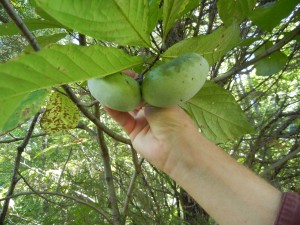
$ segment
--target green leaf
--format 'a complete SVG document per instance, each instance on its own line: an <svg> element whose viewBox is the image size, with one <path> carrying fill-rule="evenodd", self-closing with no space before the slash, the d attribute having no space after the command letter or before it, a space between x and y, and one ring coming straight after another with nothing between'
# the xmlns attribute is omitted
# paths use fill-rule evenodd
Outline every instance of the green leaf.
<svg viewBox="0 0 300 225"><path fill-rule="evenodd" d="M64 27L60 24L53 21L44 20L38 19L24 19L23 21L30 31L34 31L39 30L50 28L62 28ZM10 23L5 23L1 25L0 26L0 36L9 35L13 35L20 34L20 31L18 27L12 22L8 22Z"/></svg>
<svg viewBox="0 0 300 225"><path fill-rule="evenodd" d="M76 128L79 122L80 118L80 114L78 109L74 103L66 96L58 92L53 92L50 97L49 101L46 107L46 111L44 112L40 122L41 127L48 133L54 133L58 131L71 129Z"/></svg>
<svg viewBox="0 0 300 225"><path fill-rule="evenodd" d="M288 60L288 58L284 53L279 51L280 52L276 52L269 56L261 60L257 63L255 65L256 71L256 75L261 76L270 76L279 72L283 69L286 64Z"/></svg>
<svg viewBox="0 0 300 225"><path fill-rule="evenodd" d="M230 25L234 20L238 23L240 23L245 19L246 19L254 7L256 2L256 0L219 0L217 3L219 14L222 20L226 25Z"/></svg>
<svg viewBox="0 0 300 225"><path fill-rule="evenodd" d="M185 103L184 108L189 115L191 116L198 126L203 134L208 138L216 143L222 143L228 141L229 139L233 139L237 138L242 135L248 133L253 132L252 127L242 110L231 94L216 84L210 81L207 81L200 91L192 99Z"/></svg>
<svg viewBox="0 0 300 225"><path fill-rule="evenodd" d="M249 18L257 25L262 29L271 32L274 27L278 25L281 21L283 19L287 17L293 11L297 4L299 4L299 0L280 0L275 3L268 3L261 7L256 8L252 13Z"/></svg>
<svg viewBox="0 0 300 225"><path fill-rule="evenodd" d="M43 36L39 37L36 38L39 45L42 49L49 45L49 44L53 44L57 42L66 37L67 34L65 33L58 33L56 34L47 36ZM27 54L32 52L35 50L33 50L31 45L28 45L24 48L23 53Z"/></svg>
<svg viewBox="0 0 300 225"><path fill-rule="evenodd" d="M254 65L256 69L256 75L261 76L270 76L279 72L283 69L286 64L288 60L288 57L282 52L278 51L274 53L265 58L264 58ZM258 49L255 53L255 55L258 55L262 53L268 49L273 46L272 42L266 42L265 44Z"/></svg>
<svg viewBox="0 0 300 225"><path fill-rule="evenodd" d="M165 0L163 4L163 24L164 32L163 37L165 38L177 19L181 17L184 14L185 10L189 3L189 0Z"/></svg>
<svg viewBox="0 0 300 225"><path fill-rule="evenodd" d="M221 27L216 30L212 33L207 35L203 35L184 40L174 45L167 50L163 55L163 57L170 58L174 58L182 54L189 52L195 52L201 54L207 60L210 65L212 65L218 61L224 55L235 46L237 45L240 39L239 35L240 33L239 26L235 23L234 23L228 27Z"/></svg>
<svg viewBox="0 0 300 225"><path fill-rule="evenodd" d="M118 49L99 46L89 46L87 47L72 45L61 46L57 45L53 45L39 52L23 56L19 58L0 65L0 103L1 107L0 116L0 131L3 130L5 124L15 110L20 101L28 94L33 91L67 83L80 81L89 79L93 77L103 77L143 63L143 60L139 57L134 57L127 55L122 51Z"/></svg>
<svg viewBox="0 0 300 225"><path fill-rule="evenodd" d="M28 94L17 96L17 98L12 98L8 101L15 101L15 103L2 102L3 106L1 110L2 112L0 113L5 113L6 109L9 105L14 106L14 110L12 107L11 114L7 116L9 118L6 122L3 127L3 130L6 131L11 130L15 128L21 123L22 123L26 120L31 118L33 115L39 111L41 105L44 101L48 93L48 91L43 89L43 90L34 91Z"/></svg>
<svg viewBox="0 0 300 225"><path fill-rule="evenodd" d="M157 24L158 20L160 20L162 17L162 8L160 8L160 4L161 0L149 0L149 15L152 15L149 18L149 33L151 33Z"/></svg>
<svg viewBox="0 0 300 225"><path fill-rule="evenodd" d="M38 7L42 8L47 13L61 23L66 26L86 35L103 40L125 45L131 45L150 46L148 22L148 17L149 9L148 0L114 0L106 1L92 0L88 1L82 0L63 0L65 1L57 0L35 0Z"/></svg>

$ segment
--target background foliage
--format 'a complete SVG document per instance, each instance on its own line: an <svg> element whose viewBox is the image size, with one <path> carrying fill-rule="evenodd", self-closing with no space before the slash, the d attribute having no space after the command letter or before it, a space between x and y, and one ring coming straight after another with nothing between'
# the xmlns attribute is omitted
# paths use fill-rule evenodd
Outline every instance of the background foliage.
<svg viewBox="0 0 300 225"><path fill-rule="evenodd" d="M299 152L300 118L299 68L300 50L300 6L298 0L139 0L88 1L55 0L49 1L1 0L0 11L0 135L0 224L215 224L206 213L189 195L167 176L149 164L136 154L124 132L108 117L99 103L92 98L86 86L86 80L92 77L103 77L128 68L145 75L149 69L187 52L193 51L202 54L210 64L210 74L205 85L196 96L182 106L194 120L203 134L220 146L230 155L281 190L300 192Z"/></svg>

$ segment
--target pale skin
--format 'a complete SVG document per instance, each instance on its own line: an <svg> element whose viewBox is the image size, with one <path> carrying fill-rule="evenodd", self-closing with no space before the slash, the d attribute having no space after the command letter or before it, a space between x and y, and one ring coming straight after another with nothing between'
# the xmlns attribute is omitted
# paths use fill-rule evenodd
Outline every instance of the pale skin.
<svg viewBox="0 0 300 225"><path fill-rule="evenodd" d="M180 107L164 108L145 107L130 113L120 112L106 108L111 117L118 122L129 136L136 151L156 167L166 173L190 194L220 225L273 225L277 217L282 195L282 193L246 168L238 163L220 148L208 140L200 133L195 125L188 115Z"/></svg>

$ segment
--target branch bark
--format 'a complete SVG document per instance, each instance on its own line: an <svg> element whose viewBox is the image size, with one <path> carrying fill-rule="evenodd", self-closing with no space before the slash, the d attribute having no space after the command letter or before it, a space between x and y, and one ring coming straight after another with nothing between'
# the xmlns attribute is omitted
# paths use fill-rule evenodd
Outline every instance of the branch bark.
<svg viewBox="0 0 300 225"><path fill-rule="evenodd" d="M109 151L105 142L104 135L102 129L97 126L97 137L100 150L103 161L105 177L106 184L108 195L109 202L111 206L112 210L112 217L113 217L112 221L114 225L120 225L121 223L121 218L118 205L118 201L116 195L114 182L113 175L111 167L111 163L110 158ZM94 108L95 108L95 117L100 118L99 104L96 104Z"/></svg>

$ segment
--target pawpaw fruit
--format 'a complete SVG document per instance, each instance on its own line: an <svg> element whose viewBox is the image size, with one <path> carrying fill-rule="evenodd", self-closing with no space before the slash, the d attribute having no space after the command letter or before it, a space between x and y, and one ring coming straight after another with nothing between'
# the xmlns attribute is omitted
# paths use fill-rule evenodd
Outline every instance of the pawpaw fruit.
<svg viewBox="0 0 300 225"><path fill-rule="evenodd" d="M209 71L209 67L208 63L205 58L200 55L196 53L187 53L174 59L155 68L146 75L142 83L142 95L145 101L149 104L158 107L167 107L181 104L190 99L199 91L204 84L206 80Z"/></svg>
<svg viewBox="0 0 300 225"><path fill-rule="evenodd" d="M140 104L141 100L140 85L136 80L129 76L120 73L116 73L102 78L97 78L88 80L88 87L91 93L91 95L103 105L115 110L126 112L134 109Z"/></svg>

